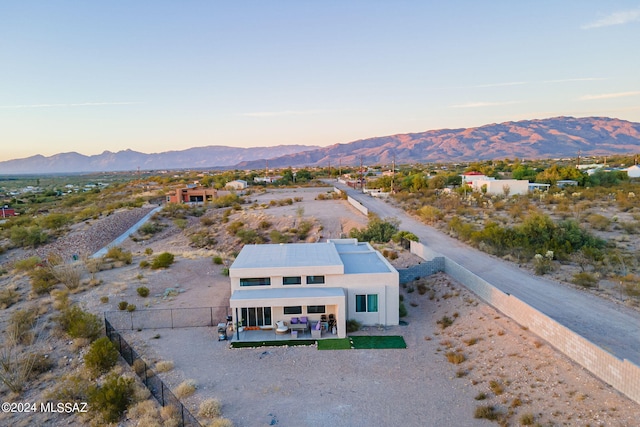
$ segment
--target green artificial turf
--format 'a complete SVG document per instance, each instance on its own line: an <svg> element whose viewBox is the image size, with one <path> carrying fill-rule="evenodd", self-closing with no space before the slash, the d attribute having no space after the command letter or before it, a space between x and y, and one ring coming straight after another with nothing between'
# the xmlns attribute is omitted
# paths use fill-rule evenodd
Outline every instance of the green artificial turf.
<svg viewBox="0 0 640 427"><path fill-rule="evenodd" d="M241 341L239 342L235 341L231 343L231 348L251 348L264 347L287 346L307 346L315 344L315 340L274 340L272 341Z"/></svg>
<svg viewBox="0 0 640 427"><path fill-rule="evenodd" d="M350 338L355 349L403 349L407 347L405 342L402 336L352 336Z"/></svg>
<svg viewBox="0 0 640 427"><path fill-rule="evenodd" d="M350 338L344 338L342 339L326 339L317 341L318 345L318 350L346 350L352 348Z"/></svg>

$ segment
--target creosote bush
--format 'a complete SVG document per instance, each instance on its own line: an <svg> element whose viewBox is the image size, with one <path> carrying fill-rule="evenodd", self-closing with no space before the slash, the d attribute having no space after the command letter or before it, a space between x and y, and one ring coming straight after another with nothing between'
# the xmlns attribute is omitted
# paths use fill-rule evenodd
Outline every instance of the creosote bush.
<svg viewBox="0 0 640 427"><path fill-rule="evenodd" d="M112 423L118 421L130 403L132 399L134 391L134 379L130 377L122 377L115 373L111 373L105 379L103 383L99 386L94 386L89 389L88 396L90 407L100 412L105 422Z"/></svg>
<svg viewBox="0 0 640 427"><path fill-rule="evenodd" d="M112 259L116 261L121 261L128 265L132 263L132 253L124 250L119 247L115 246L110 248L104 258L108 259Z"/></svg>
<svg viewBox="0 0 640 427"><path fill-rule="evenodd" d="M497 420L498 418L498 414L493 406L488 406L484 405L476 407L474 414L474 418L478 419Z"/></svg>
<svg viewBox="0 0 640 427"><path fill-rule="evenodd" d="M117 350L108 337L101 337L92 343L88 351L84 357L85 364L90 373L95 377L107 372L117 363L119 354Z"/></svg>
<svg viewBox="0 0 640 427"><path fill-rule="evenodd" d="M40 295L50 292L59 281L55 277L50 269L45 267L37 267L29 272L29 276L31 280L32 289L35 294Z"/></svg>
<svg viewBox="0 0 640 427"><path fill-rule="evenodd" d="M347 333L351 333L360 330L362 324L358 321L354 319L348 319L346 325Z"/></svg>
<svg viewBox="0 0 640 427"><path fill-rule="evenodd" d="M102 329L102 323L98 316L85 311L80 307L74 304L73 306L65 308L56 318L56 320L63 331L65 331L71 338L86 338L90 340L95 340L99 335Z"/></svg>
<svg viewBox="0 0 640 427"><path fill-rule="evenodd" d="M150 268L154 269L167 268L174 263L174 255L168 252L163 252L154 258Z"/></svg>
<svg viewBox="0 0 640 427"><path fill-rule="evenodd" d="M147 297L149 294L149 289L146 287L142 286L137 288L137 292L139 296L143 297Z"/></svg>
<svg viewBox="0 0 640 427"><path fill-rule="evenodd" d="M127 301L122 301L118 303L118 308L123 311L127 309L128 305L129 305Z"/></svg>

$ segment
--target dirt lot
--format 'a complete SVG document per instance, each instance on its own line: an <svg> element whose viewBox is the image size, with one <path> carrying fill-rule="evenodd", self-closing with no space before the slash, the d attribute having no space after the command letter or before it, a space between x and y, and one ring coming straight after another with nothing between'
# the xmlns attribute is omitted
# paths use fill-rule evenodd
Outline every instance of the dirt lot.
<svg viewBox="0 0 640 427"><path fill-rule="evenodd" d="M409 348L401 350L362 350L320 351L313 347L270 348L233 350L224 342L218 342L214 328L168 329L133 331L125 335L149 363L172 359L175 369L160 375L173 388L189 378L198 384L197 392L183 403L195 413L200 402L212 397L221 401L223 414L237 426L326 426L419 425L452 426L493 425L487 421L473 418L477 406L493 406L507 425L516 425L528 415L541 425L636 426L640 407L565 358L546 343L487 306L447 276L437 275L402 289L409 315L405 319L409 325L380 330L371 327L357 333L377 335L402 335ZM219 251L192 248L183 233L170 227L150 240L136 242L129 240L124 246L134 253L134 264L96 273L102 284L71 296L96 313L114 309L124 299L140 308L159 308L228 305L229 280L221 274L224 266L212 264L211 257ZM252 195L253 207L233 214L233 218L266 218L276 224L283 219L294 221L311 218L320 225L308 238L317 240L346 234L351 227L366 225L366 218L342 200L315 200L317 194L326 193L328 189L297 189ZM80 365L81 359L71 345L59 339L50 343L49 356L58 362L56 369L33 382L23 398L42 401L46 389L56 382L56 377ZM156 253L166 250L176 254L176 263L167 270L143 270L136 265L149 257L143 253L148 247ZM284 206L259 207L269 201L302 196L302 201ZM31 304L49 305L50 301L26 299L0 314L5 318L14 309ZM27 417L13 417L5 415L0 424L33 425ZM74 425L78 418L61 417L50 420L50 425ZM396 262L402 267L417 261L405 252ZM142 284L152 290L148 298L139 297L135 290ZM179 289L177 296L163 298L166 288ZM443 329L445 316L454 322ZM132 418L125 425L138 425ZM109 297L108 303L101 302L100 297ZM4 276L2 286L11 280Z"/></svg>

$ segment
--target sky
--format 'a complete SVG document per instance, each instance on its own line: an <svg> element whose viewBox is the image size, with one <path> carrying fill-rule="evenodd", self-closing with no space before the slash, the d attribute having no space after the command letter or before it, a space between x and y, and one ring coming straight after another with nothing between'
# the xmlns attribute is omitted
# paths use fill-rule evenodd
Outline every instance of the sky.
<svg viewBox="0 0 640 427"><path fill-rule="evenodd" d="M87 155L128 149L150 153L212 145L247 147L297 144L327 146L371 137L448 128L465 128L500 122L563 116L605 116L640 122L640 1L563 0L511 1L344 0L166 1L119 0L101 1L3 0L0 4L0 161L72 151Z"/></svg>

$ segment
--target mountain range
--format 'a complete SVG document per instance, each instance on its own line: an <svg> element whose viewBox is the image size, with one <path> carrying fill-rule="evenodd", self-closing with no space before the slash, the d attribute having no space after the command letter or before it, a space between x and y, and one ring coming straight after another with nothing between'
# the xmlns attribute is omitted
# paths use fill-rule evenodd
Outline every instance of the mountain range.
<svg viewBox="0 0 640 427"><path fill-rule="evenodd" d="M346 165L369 164L389 164L395 159L396 163L453 162L511 158L530 159L594 156L637 153L640 149L640 123L605 117L556 117L546 119L499 123L472 128L434 130L423 132L377 137L323 147L299 145L283 145L271 147L238 148L222 146L197 147L184 150L149 154L128 150L115 152L106 151L99 155L85 156L74 152L57 154L49 157L38 155L26 158L0 162L0 174L93 172L110 171L173 169L263 169L267 158L269 167Z"/></svg>

